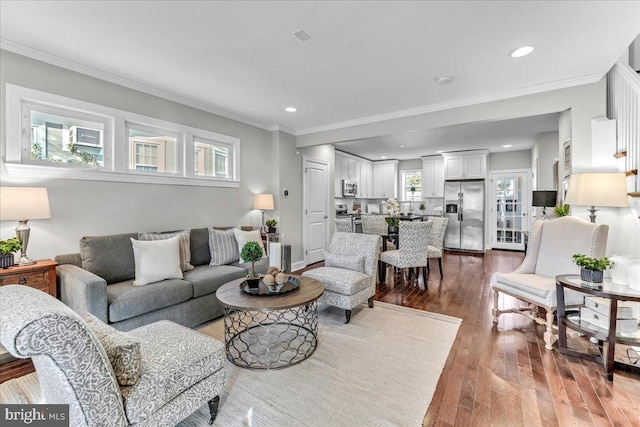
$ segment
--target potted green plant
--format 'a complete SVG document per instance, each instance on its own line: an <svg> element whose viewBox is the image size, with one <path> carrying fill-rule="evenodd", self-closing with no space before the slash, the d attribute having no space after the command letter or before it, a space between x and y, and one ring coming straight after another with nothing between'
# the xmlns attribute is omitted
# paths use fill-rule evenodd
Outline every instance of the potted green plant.
<svg viewBox="0 0 640 427"><path fill-rule="evenodd" d="M256 289L259 285L260 276L255 274L255 262L260 261L263 255L262 249L259 243L255 241L249 241L242 248L240 256L244 262L251 262L251 274L247 276L247 281L249 288Z"/></svg>
<svg viewBox="0 0 640 427"><path fill-rule="evenodd" d="M14 252L18 251L22 248L21 243L17 238L11 238L6 240L0 240L0 268L7 268L13 266L15 263Z"/></svg>
<svg viewBox="0 0 640 427"><path fill-rule="evenodd" d="M570 206L565 204L560 204L562 205L558 205L554 208L554 212L557 218L561 217L566 216L569 214Z"/></svg>
<svg viewBox="0 0 640 427"><path fill-rule="evenodd" d="M586 255L580 254L573 254L573 260L575 264L581 267L581 279L587 282L598 283L603 283L603 272L604 270L613 266L613 262L606 257L600 259L587 257Z"/></svg>
<svg viewBox="0 0 640 427"><path fill-rule="evenodd" d="M424 203L422 203L419 205L419 209L422 213L426 208L426 207Z"/></svg>
<svg viewBox="0 0 640 427"><path fill-rule="evenodd" d="M274 219L270 219L265 222L265 223L268 228L268 232L271 233L276 233L276 226L278 222Z"/></svg>

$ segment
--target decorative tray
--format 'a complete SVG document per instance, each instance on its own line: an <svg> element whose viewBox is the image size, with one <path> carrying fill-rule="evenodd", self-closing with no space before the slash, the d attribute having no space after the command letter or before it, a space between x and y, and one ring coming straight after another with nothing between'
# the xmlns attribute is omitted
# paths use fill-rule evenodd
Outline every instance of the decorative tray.
<svg viewBox="0 0 640 427"><path fill-rule="evenodd" d="M266 285L260 280L258 288L249 288L247 281L243 281L240 285L241 290L247 294L263 296L276 295L280 295L295 291L299 288L300 284L300 279L292 276L289 276L286 282L281 285L274 284L272 285Z"/></svg>

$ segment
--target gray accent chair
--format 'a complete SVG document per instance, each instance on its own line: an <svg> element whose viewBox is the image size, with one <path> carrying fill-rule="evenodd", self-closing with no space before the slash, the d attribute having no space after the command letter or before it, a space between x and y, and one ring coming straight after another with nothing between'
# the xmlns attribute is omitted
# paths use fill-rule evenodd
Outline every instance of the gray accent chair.
<svg viewBox="0 0 640 427"><path fill-rule="evenodd" d="M355 267L351 266L339 266L339 261L335 267L325 259L325 266L306 271L301 275L317 280L323 284L325 289L318 302L345 309L346 323L350 323L352 309L367 300L369 307L373 308L373 298L376 287L378 259L379 254L378 249L381 244L380 236L355 233L336 232L332 237L329 250L332 257L348 259L357 256L362 256L363 260L361 263L362 271Z"/></svg>
<svg viewBox="0 0 640 427"><path fill-rule="evenodd" d="M605 257L609 225L591 223L577 217L569 216L552 220L534 222L529 240L527 252L522 264L512 273L495 273L491 279L491 286L494 293L493 320L495 324L502 313L521 313L531 318L539 324L547 326L544 334L545 348L550 351L558 335L552 330L557 304L555 276L562 274L580 274L580 268L573 263L572 256L578 253L595 258ZM527 302L529 306L499 309L499 293L511 296L519 300ZM584 293L568 290L564 292L566 306L575 306L583 303ZM538 316L538 307L546 309L546 321Z"/></svg>
<svg viewBox="0 0 640 427"><path fill-rule="evenodd" d="M401 289L403 293L408 279L409 269L418 268L422 268L422 274L417 274L418 284L421 278L426 292L427 289L427 280L426 271L428 263L428 247L430 230L432 226L432 222L415 222L401 221L399 225L399 249L385 251L380 254L380 259L382 263L392 265L393 267L401 269Z"/></svg>
<svg viewBox="0 0 640 427"><path fill-rule="evenodd" d="M208 402L213 422L218 411L219 397L224 385L226 373L224 344L173 322L162 321L133 330L127 334L140 344L140 377L134 385L120 386L105 349L94 332L78 314L50 295L31 287L18 285L0 286L0 343L16 358L31 358L35 366L42 394L43 404L69 404L70 426L143 426L174 425Z"/></svg>

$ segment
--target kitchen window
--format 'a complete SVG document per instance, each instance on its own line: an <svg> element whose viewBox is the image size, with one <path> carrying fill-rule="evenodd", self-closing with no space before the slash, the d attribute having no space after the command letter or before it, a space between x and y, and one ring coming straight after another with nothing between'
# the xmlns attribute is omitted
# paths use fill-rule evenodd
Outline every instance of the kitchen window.
<svg viewBox="0 0 640 427"><path fill-rule="evenodd" d="M421 191L422 185L422 170L406 170L401 172L401 200L406 202L419 201L422 199Z"/></svg>
<svg viewBox="0 0 640 427"><path fill-rule="evenodd" d="M10 175L31 178L60 178L107 181L225 187L238 188L240 184L240 139L233 137L108 107L18 86L6 84L5 108L6 140L4 155L6 169Z"/></svg>

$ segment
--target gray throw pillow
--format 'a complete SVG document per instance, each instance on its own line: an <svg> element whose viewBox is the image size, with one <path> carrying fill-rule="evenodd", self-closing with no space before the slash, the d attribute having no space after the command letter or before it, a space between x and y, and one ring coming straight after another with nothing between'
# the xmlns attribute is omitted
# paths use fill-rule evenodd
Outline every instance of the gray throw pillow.
<svg viewBox="0 0 640 427"><path fill-rule="evenodd" d="M165 232L161 233L157 232L146 232L138 234L138 240L146 241L165 240L177 236L179 237L179 243L180 265L182 271L187 271L192 269L195 267L191 264L190 229L180 231L172 232Z"/></svg>
<svg viewBox="0 0 640 427"><path fill-rule="evenodd" d="M325 251L325 266L330 267L342 268L356 271L364 273L364 256L360 255L342 255L329 252Z"/></svg>
<svg viewBox="0 0 640 427"><path fill-rule="evenodd" d="M239 260L239 255L238 244L233 229L220 230L212 228L209 229L209 248L211 257L210 266L229 264Z"/></svg>
<svg viewBox="0 0 640 427"><path fill-rule="evenodd" d="M139 379L141 374L141 363L140 344L131 338L126 333L118 331L87 312L84 317L89 328L96 336L106 352L119 384L123 386L128 386L135 385Z"/></svg>
<svg viewBox="0 0 640 427"><path fill-rule="evenodd" d="M108 284L110 284L132 279L135 277L135 267L133 249L130 239L137 237L137 234L124 234L101 236L88 236L82 237L79 243L82 263L82 268L105 279Z"/></svg>

